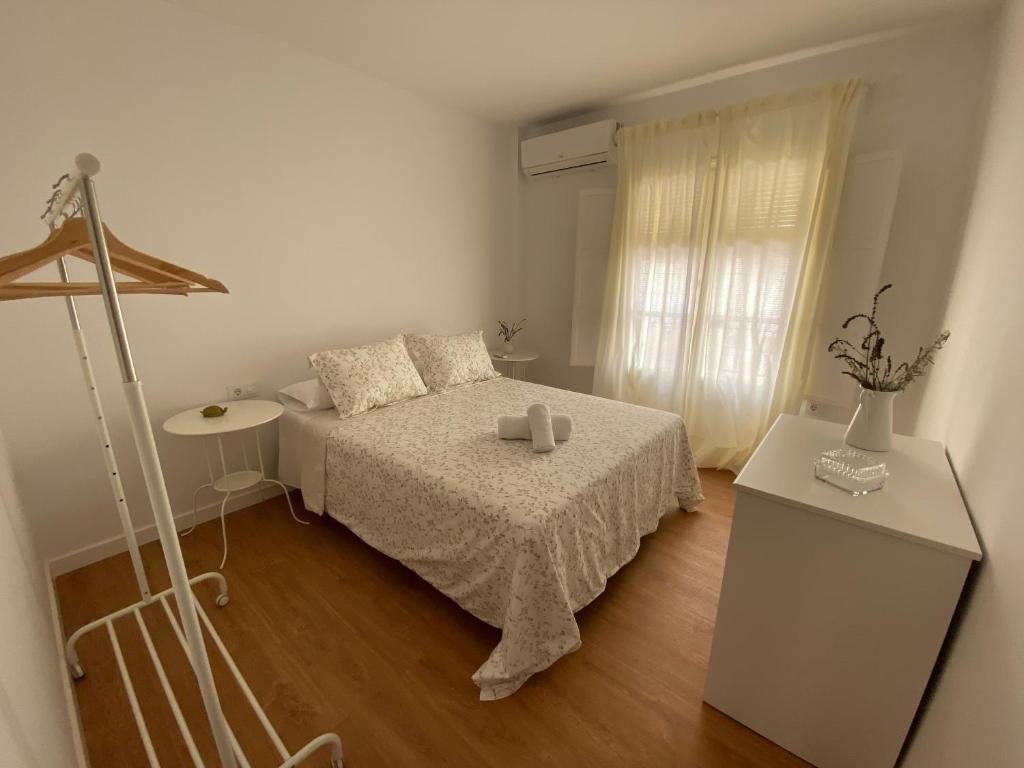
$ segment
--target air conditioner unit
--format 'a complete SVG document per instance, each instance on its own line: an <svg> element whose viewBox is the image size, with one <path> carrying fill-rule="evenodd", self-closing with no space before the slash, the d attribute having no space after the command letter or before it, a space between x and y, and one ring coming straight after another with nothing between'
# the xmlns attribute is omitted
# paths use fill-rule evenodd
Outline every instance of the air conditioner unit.
<svg viewBox="0 0 1024 768"><path fill-rule="evenodd" d="M524 174L532 177L578 169L601 167L615 162L614 138L618 124L612 120L606 120L524 140L521 144L521 163Z"/></svg>

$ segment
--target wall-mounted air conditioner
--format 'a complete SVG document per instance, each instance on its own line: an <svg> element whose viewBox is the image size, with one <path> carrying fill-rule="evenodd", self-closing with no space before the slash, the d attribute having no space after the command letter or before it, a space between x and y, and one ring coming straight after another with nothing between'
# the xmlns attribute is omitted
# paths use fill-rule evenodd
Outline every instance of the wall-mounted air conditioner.
<svg viewBox="0 0 1024 768"><path fill-rule="evenodd" d="M614 120L606 120L524 140L521 144L521 161L523 172L532 177L586 168L598 168L615 162L615 132L618 126Z"/></svg>

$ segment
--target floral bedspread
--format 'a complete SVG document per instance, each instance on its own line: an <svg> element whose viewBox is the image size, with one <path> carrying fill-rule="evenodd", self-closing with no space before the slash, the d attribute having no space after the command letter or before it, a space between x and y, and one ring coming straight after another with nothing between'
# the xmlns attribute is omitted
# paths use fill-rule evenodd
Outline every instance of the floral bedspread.
<svg viewBox="0 0 1024 768"><path fill-rule="evenodd" d="M502 639L473 677L485 701L512 695L529 677L581 646L580 632L573 614L602 593L608 578L637 554L641 537L655 530L663 513L679 505L689 510L702 501L701 487L682 420L671 413L500 377L340 420L326 440L326 511L379 551L399 560L473 615L502 630ZM523 414L533 402L546 402L554 413L568 413L574 420L573 436L550 453L534 454L528 441L499 441L494 425L499 414Z"/></svg>

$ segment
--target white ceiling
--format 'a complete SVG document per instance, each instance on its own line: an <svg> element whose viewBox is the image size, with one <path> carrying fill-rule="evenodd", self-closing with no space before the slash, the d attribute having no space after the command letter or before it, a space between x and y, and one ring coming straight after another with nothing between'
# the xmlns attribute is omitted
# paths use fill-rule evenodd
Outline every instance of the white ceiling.
<svg viewBox="0 0 1024 768"><path fill-rule="evenodd" d="M497 122L523 124L600 105L618 97L739 64L890 28L993 5L995 0L291 0L171 0L233 24L252 29L380 79Z"/></svg>

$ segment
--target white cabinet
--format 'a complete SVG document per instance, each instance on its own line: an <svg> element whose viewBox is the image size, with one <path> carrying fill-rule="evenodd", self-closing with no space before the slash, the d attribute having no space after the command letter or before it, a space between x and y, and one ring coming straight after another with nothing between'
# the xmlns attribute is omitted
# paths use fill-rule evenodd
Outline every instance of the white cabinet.
<svg viewBox="0 0 1024 768"><path fill-rule="evenodd" d="M980 546L940 443L896 435L893 450L884 455L891 475L884 489L858 498L815 479L811 462L821 451L842 445L844 427L827 422L782 415L736 480L736 504L704 698L711 705L820 768L889 768L894 765L936 660L972 561L981 559Z"/></svg>

